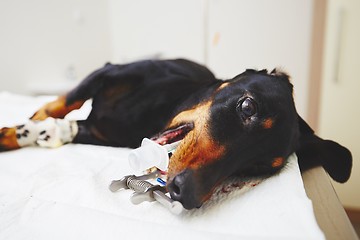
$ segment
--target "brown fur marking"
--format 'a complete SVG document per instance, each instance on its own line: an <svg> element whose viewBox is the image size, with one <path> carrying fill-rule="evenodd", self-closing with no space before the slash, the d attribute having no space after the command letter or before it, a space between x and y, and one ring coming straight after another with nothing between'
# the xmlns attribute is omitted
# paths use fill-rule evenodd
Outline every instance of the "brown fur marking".
<svg viewBox="0 0 360 240"><path fill-rule="evenodd" d="M77 101L69 105L66 104L66 96L61 96L56 99L56 100L46 104L35 113L31 118L31 120L44 120L49 117L58 118L63 118L70 112L81 107L85 101L83 100Z"/></svg>
<svg viewBox="0 0 360 240"><path fill-rule="evenodd" d="M262 125L265 130L266 129L271 129L273 127L274 121L272 118L268 118L266 119L262 122Z"/></svg>
<svg viewBox="0 0 360 240"><path fill-rule="evenodd" d="M272 167L275 168L282 166L284 163L284 158L282 157L277 157L276 159L275 157L272 163Z"/></svg>
<svg viewBox="0 0 360 240"><path fill-rule="evenodd" d="M20 146L18 144L16 134L16 128L4 128L0 129L0 151L3 150L11 150L20 148Z"/></svg>

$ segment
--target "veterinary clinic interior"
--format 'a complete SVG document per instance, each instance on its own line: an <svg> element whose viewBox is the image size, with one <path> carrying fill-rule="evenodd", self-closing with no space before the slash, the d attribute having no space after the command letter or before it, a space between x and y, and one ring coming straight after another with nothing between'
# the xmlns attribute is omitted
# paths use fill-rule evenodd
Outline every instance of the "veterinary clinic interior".
<svg viewBox="0 0 360 240"><path fill-rule="evenodd" d="M115 194L108 191L108 180L132 173L126 160L129 149L94 146L64 146L54 149L39 150L32 148L0 153L0 239L23 239L27 236L38 239L47 239L55 233L64 239L123 239L138 238L152 234L149 238L168 237L179 239L185 236L234 239L357 239L360 234L360 132L359 121L360 83L357 72L360 67L360 27L360 1L356 0L140 0L72 0L52 1L0 0L0 129L24 122L45 102L72 89L88 75L108 62L122 64L145 59L164 59L185 58L207 66L219 79L229 79L248 69L281 69L291 76L297 110L321 138L334 140L350 150L353 158L351 177L344 185L333 181L321 167L301 173L297 166L281 180L263 183L241 194L229 194L231 200L219 200L220 204L183 216L174 216L152 203L147 202L134 206L129 202L130 192ZM256 202L266 198L272 188L279 199L290 198L280 205L275 195L270 197L274 212L267 209L256 212ZM309 213L308 220L301 222L301 210L287 205L289 201L299 201ZM71 112L72 116L85 118L92 102L86 102L82 109ZM283 216L293 215L282 228L276 230ZM116 169L119 158L125 158L122 169ZM284 190L277 192L276 185L283 186ZM297 198L300 191L304 198Z"/></svg>

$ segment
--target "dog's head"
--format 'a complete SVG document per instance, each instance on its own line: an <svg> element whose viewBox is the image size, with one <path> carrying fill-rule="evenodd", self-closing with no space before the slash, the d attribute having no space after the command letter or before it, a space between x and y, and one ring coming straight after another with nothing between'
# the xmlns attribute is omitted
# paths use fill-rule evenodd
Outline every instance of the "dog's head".
<svg viewBox="0 0 360 240"><path fill-rule="evenodd" d="M351 165L351 156L347 155L348 151L336 143L328 144L323 140L315 136L312 131L298 115L295 108L292 92L292 87L287 74L275 70L270 73L263 71L248 70L230 80L215 86L198 105L186 109L175 116L164 133L158 137L164 139L166 144L182 139L180 144L170 159L168 174L168 189L172 198L181 202L185 208L190 209L201 206L211 195L216 186L228 177L236 175L245 177L273 175L283 168L289 155L296 151L300 151L299 163L303 157L309 159L306 155L315 156L309 166L323 164L319 163L315 164L317 156L322 161L321 157L325 154L333 159L338 156L338 162L344 157L348 164L340 174L341 182L349 177ZM316 151L316 147L323 144L320 150ZM341 170L333 167L334 171ZM336 152L337 156L331 155Z"/></svg>

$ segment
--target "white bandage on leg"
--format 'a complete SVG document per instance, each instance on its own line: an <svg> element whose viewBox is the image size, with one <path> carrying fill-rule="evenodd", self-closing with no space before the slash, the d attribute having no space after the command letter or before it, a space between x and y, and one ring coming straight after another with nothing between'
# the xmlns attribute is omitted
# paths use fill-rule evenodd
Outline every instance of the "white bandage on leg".
<svg viewBox="0 0 360 240"><path fill-rule="evenodd" d="M72 141L78 131L78 127L76 121L70 121L66 119L60 119L48 118L44 121L41 121L36 124L39 131L39 135L36 142L39 146L44 147L48 147L53 148L58 147L64 144Z"/></svg>
<svg viewBox="0 0 360 240"><path fill-rule="evenodd" d="M18 145L21 147L32 145L36 145L36 141L39 135L38 132L37 127L34 121L30 121L25 124L17 126L16 129L16 134Z"/></svg>
<svg viewBox="0 0 360 240"><path fill-rule="evenodd" d="M76 121L70 121L66 119L60 119L48 118L43 121L30 121L27 123L18 127L17 128L18 143L21 147L23 146L32 145L36 144L42 147L48 147L53 148L58 147L64 144L72 141L76 135L78 131L78 127Z"/></svg>

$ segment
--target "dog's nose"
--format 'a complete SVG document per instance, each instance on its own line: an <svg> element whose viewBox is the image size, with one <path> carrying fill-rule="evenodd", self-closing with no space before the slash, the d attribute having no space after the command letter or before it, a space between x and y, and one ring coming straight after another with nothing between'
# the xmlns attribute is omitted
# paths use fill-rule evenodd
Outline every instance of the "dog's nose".
<svg viewBox="0 0 360 240"><path fill-rule="evenodd" d="M172 181L169 183L167 187L171 197L174 200L181 202L186 209L191 209L202 206L201 205L201 204L198 200L198 198L196 194L195 187L196 184L197 183L193 182L193 175L191 170L186 170L174 177Z"/></svg>
<svg viewBox="0 0 360 240"><path fill-rule="evenodd" d="M170 193L173 199L179 201L183 200L182 199L183 188L185 181L185 179L183 175L177 175L172 182L169 187L170 187Z"/></svg>

